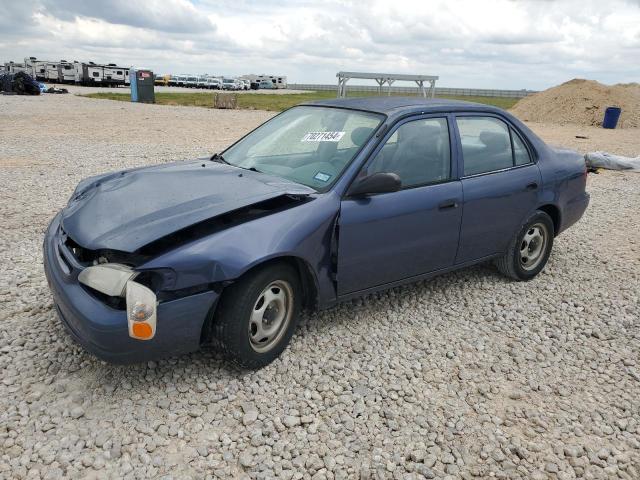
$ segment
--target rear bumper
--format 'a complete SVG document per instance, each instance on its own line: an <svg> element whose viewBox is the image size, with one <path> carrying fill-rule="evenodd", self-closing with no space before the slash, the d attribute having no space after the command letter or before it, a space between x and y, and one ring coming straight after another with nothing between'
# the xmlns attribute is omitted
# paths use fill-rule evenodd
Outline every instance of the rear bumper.
<svg viewBox="0 0 640 480"><path fill-rule="evenodd" d="M128 325L125 311L112 308L91 294L81 286L77 279L81 266L63 267L59 246L58 232L59 226L59 215L51 223L46 233L44 243L44 269L56 307L63 324L74 339L88 351L97 357L111 363L126 364L141 362L194 351L199 348L202 328L205 320L217 302L218 296L217 292L209 291L158 304L156 334L153 339L145 341L136 340L128 336Z"/></svg>
<svg viewBox="0 0 640 480"><path fill-rule="evenodd" d="M559 233L565 230L577 222L582 217L588 206L590 201L590 195L586 192L583 193L567 202L561 220L561 227Z"/></svg>

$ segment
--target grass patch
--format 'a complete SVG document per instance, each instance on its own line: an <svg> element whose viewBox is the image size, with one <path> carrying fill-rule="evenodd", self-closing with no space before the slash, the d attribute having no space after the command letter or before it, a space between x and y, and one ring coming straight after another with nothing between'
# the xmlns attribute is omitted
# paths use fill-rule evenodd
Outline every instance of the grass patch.
<svg viewBox="0 0 640 480"><path fill-rule="evenodd" d="M315 100L336 98L336 93L332 91L311 91L306 93L294 94L268 94L246 93L238 94L238 108L243 109L265 110L270 111L281 111L304 102ZM157 92L155 96L157 104L168 105L193 106L213 108L213 92L209 93L200 92L186 93ZM441 96L441 98L469 101L495 106L505 109L511 108L519 100L515 98L469 96ZM130 101L130 95L126 93L99 92L80 96L86 97L122 101ZM367 96L367 93L352 92L349 96Z"/></svg>

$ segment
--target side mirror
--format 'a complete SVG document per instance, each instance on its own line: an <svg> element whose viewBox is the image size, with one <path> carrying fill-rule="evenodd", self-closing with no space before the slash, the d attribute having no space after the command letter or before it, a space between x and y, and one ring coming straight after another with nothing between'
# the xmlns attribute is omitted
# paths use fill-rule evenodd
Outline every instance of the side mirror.
<svg viewBox="0 0 640 480"><path fill-rule="evenodd" d="M394 192L400 190L401 186L401 179L396 173L389 173L379 172L367 176L358 181L353 184L348 193L349 196L358 197L374 194Z"/></svg>

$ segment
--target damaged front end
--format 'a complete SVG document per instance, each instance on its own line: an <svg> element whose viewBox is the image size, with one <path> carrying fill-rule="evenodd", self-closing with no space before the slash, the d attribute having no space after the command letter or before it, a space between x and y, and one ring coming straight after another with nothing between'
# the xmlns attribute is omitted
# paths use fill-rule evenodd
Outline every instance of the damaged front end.
<svg viewBox="0 0 640 480"><path fill-rule="evenodd" d="M178 164L117 173L94 178L81 183L67 205L51 223L44 241L45 271L61 318L73 337L87 349L101 358L117 363L129 363L197 350L205 338L222 290L253 265L278 254L292 252L301 245L296 238L284 236L284 232L309 224L300 235L322 236L315 221L300 211L311 211L304 206L318 199L313 190L257 173L223 166L186 162ZM318 252L315 246L307 250L312 256Z"/></svg>
<svg viewBox="0 0 640 480"><path fill-rule="evenodd" d="M167 288L171 288L175 276L170 269L147 270L135 264L123 253L82 251L67 239L60 225L61 215L57 215L51 223L44 240L44 268L54 301L54 305L65 327L73 339L99 358L113 363L128 364L195 351L200 347L201 333L204 321L214 309L219 295L215 290L198 291L192 294L178 297L165 294ZM116 259L124 263L115 263Z"/></svg>
<svg viewBox="0 0 640 480"><path fill-rule="evenodd" d="M205 323L210 320L225 282L220 280L220 271L215 260L216 251L210 251L206 258L180 254L181 250L196 244L204 238L215 238L216 234L307 202L307 196L282 195L204 220L157 239L131 252L106 248L90 249L78 243L64 228L64 211L53 220L45 239L45 269L60 315L73 337L87 349L101 358L117 363L127 363L197 350L202 340ZM198 275L184 268L185 264L198 267Z"/></svg>
<svg viewBox="0 0 640 480"><path fill-rule="evenodd" d="M155 293L149 288L135 281L139 273L135 271L129 266L115 263L108 263L87 267L78 274L78 281L88 287L109 297L119 297L125 299L129 336L139 340L151 340L155 334L156 328L156 315L157 301Z"/></svg>

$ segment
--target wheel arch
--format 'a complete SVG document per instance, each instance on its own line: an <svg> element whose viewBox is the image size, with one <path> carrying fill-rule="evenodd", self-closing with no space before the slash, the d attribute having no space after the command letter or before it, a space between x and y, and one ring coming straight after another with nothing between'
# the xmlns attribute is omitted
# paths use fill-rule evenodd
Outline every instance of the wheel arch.
<svg viewBox="0 0 640 480"><path fill-rule="evenodd" d="M538 210L543 211L551 217L553 223L554 229L554 237L558 235L561 225L561 216L560 209L556 205L552 204L545 204L538 207Z"/></svg>
<svg viewBox="0 0 640 480"><path fill-rule="evenodd" d="M303 292L303 306L306 308L313 308L317 306L318 302L318 283L316 275L311 265L304 259L298 256L292 255L282 255L261 260L255 263L249 268L241 274L239 278L249 275L256 270L280 263L288 264L295 268L299 275Z"/></svg>
<svg viewBox="0 0 640 480"><path fill-rule="evenodd" d="M284 263L292 266L297 271L300 278L303 295L303 307L307 309L313 309L317 308L319 301L318 293L319 289L318 284L317 277L311 265L304 259L300 257L292 255L282 255L263 259L253 264L233 280L220 283L221 288L218 300L211 309L203 323L201 335L201 343L206 343L213 340L212 329L216 316L216 312L221 298L224 294L227 287L240 279L268 266Z"/></svg>

